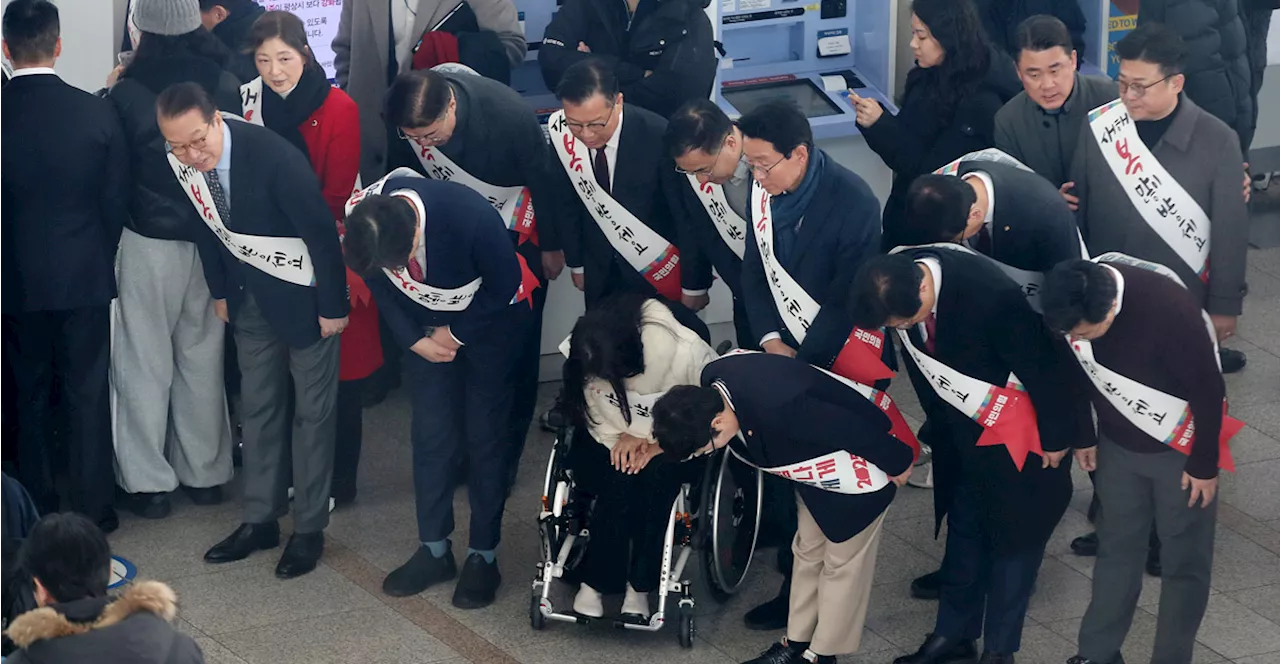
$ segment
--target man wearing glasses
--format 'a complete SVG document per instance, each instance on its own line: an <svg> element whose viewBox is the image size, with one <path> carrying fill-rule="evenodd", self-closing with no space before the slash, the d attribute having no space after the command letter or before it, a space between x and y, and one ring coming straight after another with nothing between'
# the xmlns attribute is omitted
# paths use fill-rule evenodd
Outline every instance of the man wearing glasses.
<svg viewBox="0 0 1280 664"><path fill-rule="evenodd" d="M1248 224L1247 207L1241 192L1241 156L1239 142L1231 128L1183 95L1187 50L1181 38L1160 24L1142 25L1116 44L1115 50L1120 59L1120 99L1090 111L1089 126L1081 132L1071 172L1080 198L1077 220L1091 255L1117 251L1172 268L1212 319L1219 343L1233 337L1247 287L1245 282ZM1245 363L1242 353L1220 352L1223 371L1239 370Z"/></svg>
<svg viewBox="0 0 1280 664"><path fill-rule="evenodd" d="M511 87L466 71L442 71L446 65L433 70L420 70L400 75L388 90L383 115L401 138L388 151L391 169L405 166L431 179L453 181L481 194L496 209L506 225L512 243L541 283L557 278L565 265L549 189L552 185L547 140L533 110ZM514 479L536 403L541 341L541 322L546 300L546 288L538 288L532 292L533 323L527 326L527 335L518 341L517 383L509 424L503 429L511 456L505 477L508 488Z"/></svg>
<svg viewBox="0 0 1280 664"><path fill-rule="evenodd" d="M227 563L279 545L278 519L289 510L287 474L282 468L292 426L293 506L294 531L276 568L278 578L293 578L313 571L323 551L323 531L328 523L334 444L340 334L346 326L348 309L345 268L333 218L304 155L271 130L219 116L207 92L192 82L169 86L156 100L157 120L169 154L169 166L208 230L197 242L216 315L233 327L242 377L244 449L244 518L241 526L205 554L206 563ZM290 374L295 387L294 422L286 419Z"/></svg>
<svg viewBox="0 0 1280 664"><path fill-rule="evenodd" d="M708 291L713 282L712 267L732 293L737 342L740 347L754 348L759 337L750 334L741 285L742 260L746 249L748 206L751 179L749 166L743 157L743 135L722 110L707 98L686 103L669 120L665 137L668 156L675 160L677 177L669 195L671 207L696 250L686 253L682 267L688 287L682 291L682 302L696 312L709 304Z"/></svg>
<svg viewBox="0 0 1280 664"><path fill-rule="evenodd" d="M667 121L652 112L625 103L611 64L594 58L576 63L566 71L556 91L564 109L553 114L548 122L560 208L556 214L565 256L575 287L584 292L587 309L608 295L626 292L659 295L676 305L682 301L682 259L686 257L666 193L677 174L662 148Z"/></svg>

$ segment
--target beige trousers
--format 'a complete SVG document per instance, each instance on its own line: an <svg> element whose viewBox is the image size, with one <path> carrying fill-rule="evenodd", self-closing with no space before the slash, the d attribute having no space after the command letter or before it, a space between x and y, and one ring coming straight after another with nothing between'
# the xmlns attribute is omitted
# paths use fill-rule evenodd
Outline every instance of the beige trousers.
<svg viewBox="0 0 1280 664"><path fill-rule="evenodd" d="M787 635L789 641L810 643L809 649L820 655L841 655L856 652L859 648L873 582L874 569L884 518L884 513L854 537L841 543L829 542L797 494L798 512L798 530L792 546L794 557Z"/></svg>

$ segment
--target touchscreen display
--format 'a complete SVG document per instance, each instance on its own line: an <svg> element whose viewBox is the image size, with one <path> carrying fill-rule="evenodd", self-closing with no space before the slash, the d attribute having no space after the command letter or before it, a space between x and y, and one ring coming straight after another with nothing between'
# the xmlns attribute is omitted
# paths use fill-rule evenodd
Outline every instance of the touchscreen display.
<svg viewBox="0 0 1280 664"><path fill-rule="evenodd" d="M747 114L765 103L779 99L790 100L809 118L839 115L843 112L809 79L799 79L787 81L723 89L723 97L742 114Z"/></svg>

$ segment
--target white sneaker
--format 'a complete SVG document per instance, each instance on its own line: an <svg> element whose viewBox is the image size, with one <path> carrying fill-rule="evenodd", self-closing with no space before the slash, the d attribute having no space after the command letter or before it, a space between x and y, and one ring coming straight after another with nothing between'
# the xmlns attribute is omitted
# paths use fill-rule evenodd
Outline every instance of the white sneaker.
<svg viewBox="0 0 1280 664"><path fill-rule="evenodd" d="M649 600L648 593L642 593L635 590L628 583L625 596L621 611L622 614L631 614L641 616L647 620L650 614Z"/></svg>
<svg viewBox="0 0 1280 664"><path fill-rule="evenodd" d="M599 618L604 615L603 599L601 594L593 588L586 584L582 583L574 599L573 606L573 610L577 613L586 617Z"/></svg>
<svg viewBox="0 0 1280 664"><path fill-rule="evenodd" d="M933 489L933 464L930 462L921 466L916 466L911 475L907 480L907 484L916 488Z"/></svg>

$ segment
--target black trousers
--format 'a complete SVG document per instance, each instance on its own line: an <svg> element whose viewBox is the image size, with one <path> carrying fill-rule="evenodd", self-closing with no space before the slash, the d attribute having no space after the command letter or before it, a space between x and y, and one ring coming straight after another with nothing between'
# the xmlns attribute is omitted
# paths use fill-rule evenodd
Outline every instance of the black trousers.
<svg viewBox="0 0 1280 664"><path fill-rule="evenodd" d="M367 379L339 381L336 409L336 434L331 492L332 497L353 498L356 492L357 474L362 446L363 409L361 401Z"/></svg>
<svg viewBox="0 0 1280 664"><path fill-rule="evenodd" d="M1042 541L1011 550L997 548L992 543L991 533L983 531L981 507L971 488L961 485L957 490L947 514L946 547L941 571L942 583L935 633L950 639L976 639L983 636L985 651L1009 655L1018 651L1026 612L1047 542Z"/></svg>
<svg viewBox="0 0 1280 664"><path fill-rule="evenodd" d="M3 340L16 386L17 422L17 477L28 490L41 513L57 512L60 506L54 482L56 471L54 429L55 416L61 418L67 430L71 509L97 521L111 515L114 498L114 457L108 385L110 330L109 305L61 311L30 312L3 316ZM55 380L59 387L63 409L55 415L54 392Z"/></svg>
<svg viewBox="0 0 1280 664"><path fill-rule="evenodd" d="M576 473L578 489L595 496L596 500L589 524L590 540L578 570L580 580L603 594L623 593L628 583L640 593L656 590L660 578L665 532L669 522L672 504L682 483L693 470L704 468L700 463L651 463L635 475L625 474L611 467L609 449L586 436L579 439L571 449L570 464Z"/></svg>
<svg viewBox="0 0 1280 664"><path fill-rule="evenodd" d="M530 322L525 336L518 340L520 346L516 355L513 381L515 389L506 436L509 455L506 480L508 486L513 486L537 402L541 355L542 321L548 289L541 287L533 291L532 298L533 305Z"/></svg>
<svg viewBox="0 0 1280 664"><path fill-rule="evenodd" d="M419 540L425 542L445 540L454 530L453 489L457 480L454 461L463 453L468 457L467 482L471 510L470 525L470 548L490 551L498 546L510 455L508 429L515 387L516 358L533 317L526 305L522 303L508 307L502 316L491 325L486 340L474 340L462 347L453 361L433 364L410 352L403 356L408 368L412 405L411 435L413 450L414 481Z"/></svg>

